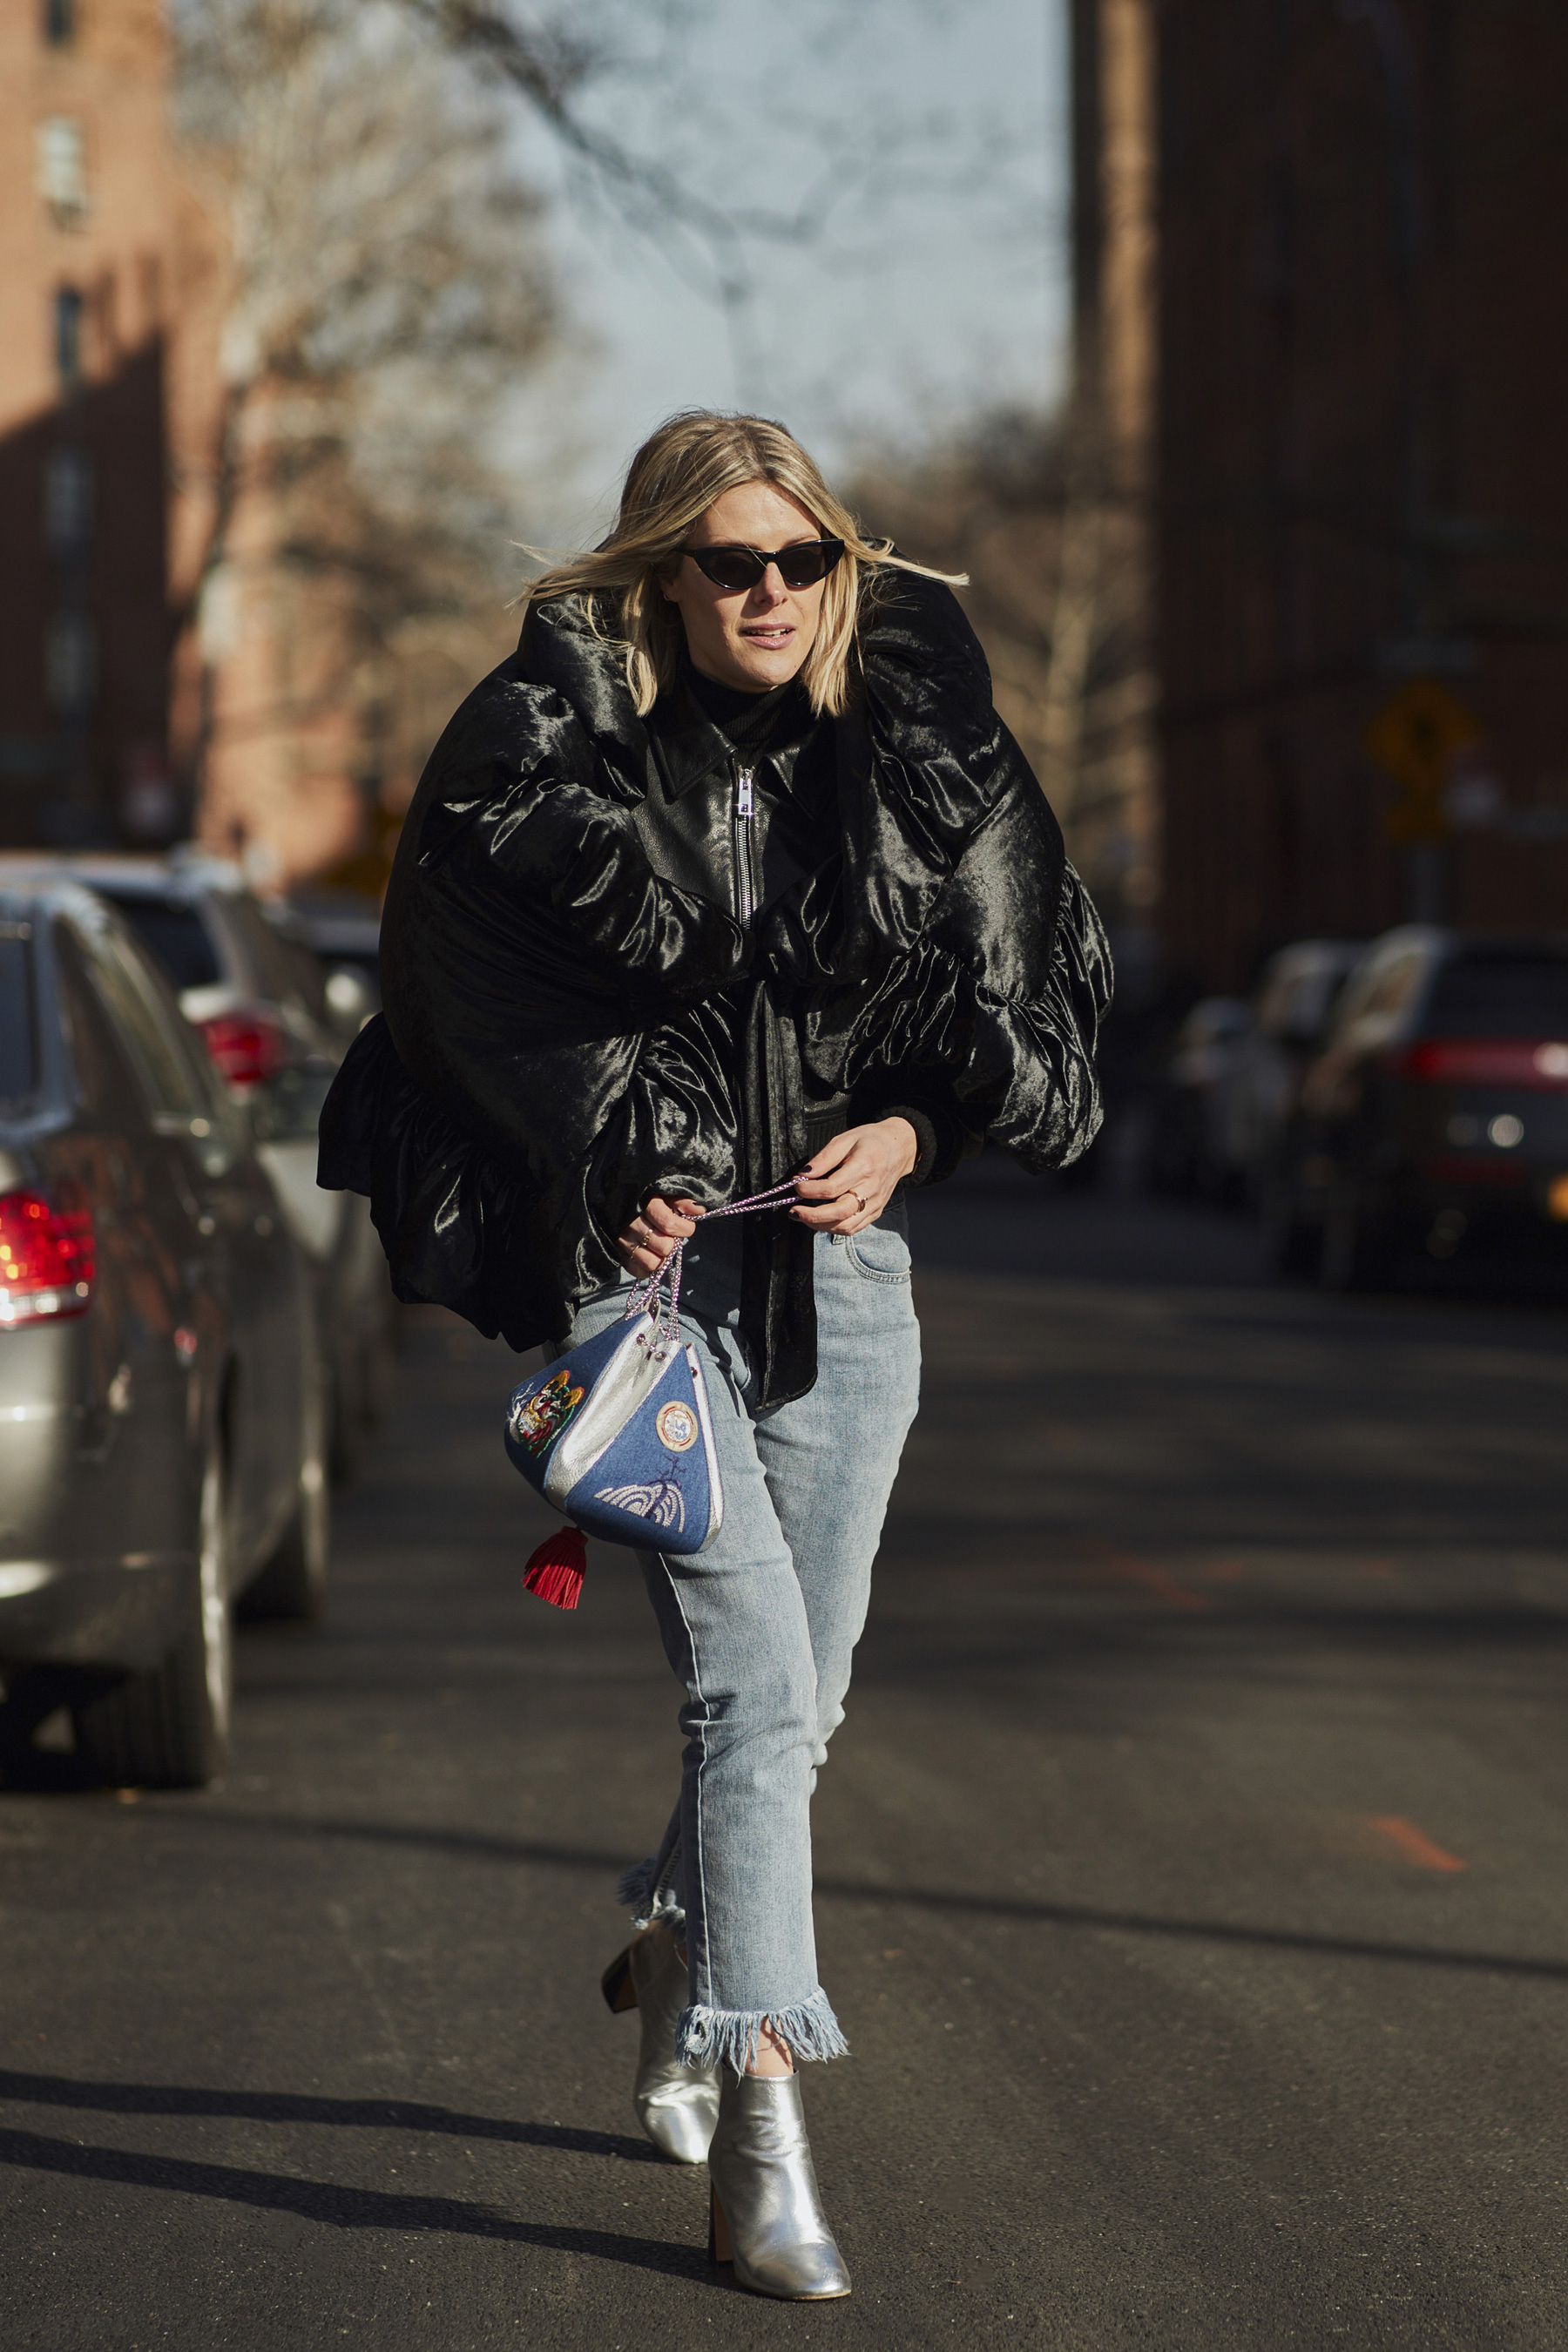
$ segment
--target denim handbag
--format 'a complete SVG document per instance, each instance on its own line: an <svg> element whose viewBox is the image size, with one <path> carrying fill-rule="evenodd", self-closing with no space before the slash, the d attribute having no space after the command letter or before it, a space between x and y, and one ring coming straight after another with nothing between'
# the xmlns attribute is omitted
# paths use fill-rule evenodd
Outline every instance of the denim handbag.
<svg viewBox="0 0 1568 2352"><path fill-rule="evenodd" d="M678 1244L658 1270L632 1286L623 1320L531 1374L512 1394L506 1411L505 1442L510 1459L530 1486L562 1510L570 1524L535 1550L523 1575L524 1587L557 1607L576 1608L585 1569L584 1535L678 1556L704 1550L723 1524L723 1494L704 1378L697 1349L680 1339L678 1315L682 1245ZM707 1213L715 1218L794 1203L794 1183Z"/></svg>

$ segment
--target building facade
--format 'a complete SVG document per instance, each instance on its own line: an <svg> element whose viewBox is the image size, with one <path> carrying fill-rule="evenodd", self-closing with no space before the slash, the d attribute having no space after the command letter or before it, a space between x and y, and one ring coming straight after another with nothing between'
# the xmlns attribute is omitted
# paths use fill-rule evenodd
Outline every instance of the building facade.
<svg viewBox="0 0 1568 2352"><path fill-rule="evenodd" d="M163 845L190 834L244 862L258 887L279 890L353 854L364 829L361 729L342 690L344 630L329 593L290 579L277 559L285 517L271 477L268 397L251 397L238 432L223 335L237 293L226 187L216 164L176 142L173 50L164 0L8 0L0 18L0 509L6 519L6 562L0 569L0 845Z"/></svg>
<svg viewBox="0 0 1568 2352"><path fill-rule="evenodd" d="M1164 849L1163 932L1175 965L1208 988L1244 986L1271 947L1306 935L1366 936L1410 916L1521 930L1568 922L1568 11L1552 0L1167 0L1159 7L1158 587Z"/></svg>
<svg viewBox="0 0 1568 2352"><path fill-rule="evenodd" d="M9 100L0 117L0 506L7 519L5 564L0 570L0 836L8 845L166 840L182 829L187 810L169 727L171 678L181 626L181 587L199 536L200 449L213 415L213 376L187 324L215 301L218 257L205 215L176 167L170 134L168 42L160 0L30 0L0 12L0 74Z"/></svg>
<svg viewBox="0 0 1568 2352"><path fill-rule="evenodd" d="M1071 0L1073 341L1071 382L1064 433L1060 541L1050 626L1051 652L1039 728L1041 774L1063 817L1073 854L1103 905L1122 923L1148 921L1161 887L1150 501L1152 490L1156 387L1154 311L1157 268L1154 0Z"/></svg>

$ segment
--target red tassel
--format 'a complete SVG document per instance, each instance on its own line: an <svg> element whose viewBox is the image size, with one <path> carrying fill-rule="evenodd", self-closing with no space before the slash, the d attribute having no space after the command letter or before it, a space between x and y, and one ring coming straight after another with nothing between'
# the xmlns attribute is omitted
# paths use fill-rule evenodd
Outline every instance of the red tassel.
<svg viewBox="0 0 1568 2352"><path fill-rule="evenodd" d="M569 1524L534 1549L523 1575L522 1585L549 1604L568 1611L576 1609L586 1570L585 1538L578 1528Z"/></svg>

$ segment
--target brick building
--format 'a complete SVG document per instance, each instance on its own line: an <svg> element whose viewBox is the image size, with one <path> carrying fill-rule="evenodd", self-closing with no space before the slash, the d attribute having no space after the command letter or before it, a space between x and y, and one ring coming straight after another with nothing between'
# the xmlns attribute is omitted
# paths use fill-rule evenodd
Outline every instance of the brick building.
<svg viewBox="0 0 1568 2352"><path fill-rule="evenodd" d="M1363 935L1415 914L1515 929L1568 924L1568 12L1560 0L1164 0L1159 31L1158 586L1164 820L1163 929L1177 966L1209 987L1244 984L1268 947L1310 933ZM1405 728L1415 767L1459 743L1444 795L1404 796L1368 753L1368 730L1390 707L1384 736Z"/></svg>
<svg viewBox="0 0 1568 2352"><path fill-rule="evenodd" d="M169 722L172 670L202 533L203 447L216 410L215 338L223 264L210 219L177 167L170 136L167 40L161 0L14 0L0 15L0 74L9 100L0 118L0 507L6 518L6 561L0 572L0 840L11 845L169 839L187 815Z"/></svg>
<svg viewBox="0 0 1568 2352"><path fill-rule="evenodd" d="M1051 657L1039 732L1041 774L1063 815L1073 854L1106 909L1122 923L1145 923L1158 897L1160 868L1149 516L1154 422L1155 155L1152 0L1071 0L1073 373L1066 424L1060 550L1051 617Z"/></svg>
<svg viewBox="0 0 1568 2352"><path fill-rule="evenodd" d="M359 722L340 690L343 631L329 594L279 580L279 507L269 476L267 397L250 402L240 463L223 475L226 400L222 333L236 294L226 187L201 158L175 144L171 44L164 0L8 0L0 12L0 79L10 101L0 114L0 509L6 520L6 562L0 569L0 845L163 845L195 829L209 845L241 857L264 890L330 866L355 848L363 824Z"/></svg>

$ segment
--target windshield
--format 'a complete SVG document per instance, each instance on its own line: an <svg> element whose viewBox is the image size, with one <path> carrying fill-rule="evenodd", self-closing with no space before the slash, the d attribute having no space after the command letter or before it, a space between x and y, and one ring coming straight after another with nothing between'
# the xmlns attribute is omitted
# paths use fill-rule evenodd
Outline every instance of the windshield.
<svg viewBox="0 0 1568 2352"><path fill-rule="evenodd" d="M223 978L203 920L195 908L179 902L128 894L112 898L119 912L178 992L217 984Z"/></svg>
<svg viewBox="0 0 1568 2352"><path fill-rule="evenodd" d="M31 974L31 959L27 924L0 920L0 1107L22 1103L33 1094L37 1084L36 1032Z"/></svg>
<svg viewBox="0 0 1568 2352"><path fill-rule="evenodd" d="M1532 950L1504 950L1462 956L1446 963L1438 973L1423 1026L1429 1034L1445 1037L1568 1038L1568 958Z"/></svg>

